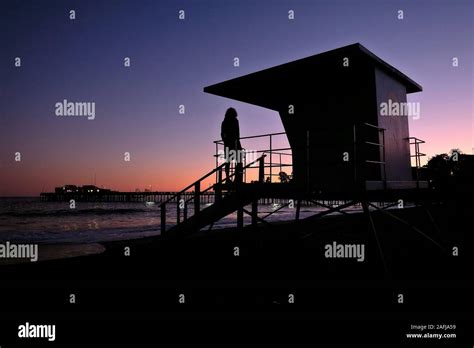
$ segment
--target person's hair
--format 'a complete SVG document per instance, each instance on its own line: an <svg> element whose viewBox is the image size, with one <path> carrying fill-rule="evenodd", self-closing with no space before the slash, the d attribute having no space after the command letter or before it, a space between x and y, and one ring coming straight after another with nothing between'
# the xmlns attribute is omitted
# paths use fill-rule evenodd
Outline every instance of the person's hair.
<svg viewBox="0 0 474 348"><path fill-rule="evenodd" d="M225 119L234 118L236 118L238 114L237 115L237 111L233 108L232 107L228 108L225 114Z"/></svg>

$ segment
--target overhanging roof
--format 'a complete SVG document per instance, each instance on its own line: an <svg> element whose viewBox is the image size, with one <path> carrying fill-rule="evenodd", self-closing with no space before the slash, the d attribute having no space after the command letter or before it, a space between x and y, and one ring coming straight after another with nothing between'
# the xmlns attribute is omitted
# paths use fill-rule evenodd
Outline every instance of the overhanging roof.
<svg viewBox="0 0 474 348"><path fill-rule="evenodd" d="M360 44L356 43L333 50L325 52L259 71L219 83L205 87L204 92L241 101L252 104L259 105L264 107L276 109L275 105L280 101L279 99L287 95L295 90L295 84L302 88L307 88L304 84L300 83L296 84L295 81L305 81L310 72L317 72L321 74L330 74L331 66L328 66L328 62L332 62L336 59L357 53L373 65L381 69L404 85L408 94L422 91L422 87L400 71L378 57Z"/></svg>

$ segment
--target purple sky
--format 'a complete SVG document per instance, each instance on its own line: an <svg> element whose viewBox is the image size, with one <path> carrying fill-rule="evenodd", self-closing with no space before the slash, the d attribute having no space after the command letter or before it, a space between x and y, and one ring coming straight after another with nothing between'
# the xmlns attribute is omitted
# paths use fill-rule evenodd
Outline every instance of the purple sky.
<svg viewBox="0 0 474 348"><path fill-rule="evenodd" d="M426 1L296 1L259 0L228 1L46 1L2 1L0 7L0 196L33 195L67 183L88 184L96 174L98 185L120 190L151 187L155 190L178 190L213 168L214 140L220 138L220 124L226 109L231 106L238 110L242 136L284 131L276 112L203 93L203 87L235 77L349 44L358 42L423 86L424 92L410 95L408 100L421 102L421 119L410 121L410 134L428 141L421 150L429 155L446 152L455 147L472 154L473 78L473 4L472 0ZM96 102L96 119L56 117L54 104L63 100ZM22 57L22 68L14 67L14 57ZM131 57L131 68L123 67L123 57ZM186 20L178 20L179 9L186 10ZM69 20L69 9L76 9L76 20ZM186 106L186 115L177 113L180 103ZM240 68L233 67L233 57L240 57ZM452 57L459 57L459 68L452 67ZM131 162L124 162L124 152L131 152ZM404 10L404 20L399 20L396 14L399 9ZM290 9L295 11L295 19L290 21L287 16ZM21 162L14 162L14 153L21 152Z"/></svg>

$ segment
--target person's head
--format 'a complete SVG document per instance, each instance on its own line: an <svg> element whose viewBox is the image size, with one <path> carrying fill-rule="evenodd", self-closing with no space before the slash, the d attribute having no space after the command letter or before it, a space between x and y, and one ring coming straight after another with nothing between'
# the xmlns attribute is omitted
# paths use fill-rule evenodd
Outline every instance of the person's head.
<svg viewBox="0 0 474 348"><path fill-rule="evenodd" d="M230 107L231 108L228 108L225 114L225 119L230 119L237 118L238 115L236 110L234 108Z"/></svg>

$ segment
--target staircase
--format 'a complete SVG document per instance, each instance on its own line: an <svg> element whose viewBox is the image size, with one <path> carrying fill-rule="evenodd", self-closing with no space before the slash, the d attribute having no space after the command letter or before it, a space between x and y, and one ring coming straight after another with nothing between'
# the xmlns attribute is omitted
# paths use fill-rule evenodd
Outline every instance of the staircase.
<svg viewBox="0 0 474 348"><path fill-rule="evenodd" d="M222 174L225 162L193 183L171 197L160 205L161 215L161 232L162 236L182 236L191 234L197 232L204 227L213 224L224 217L236 211L238 212L237 223L240 227L243 223L243 207L256 201L260 198L259 194L259 190L240 190L245 184L236 180L244 175L237 176L235 171L229 176L236 179L233 183L229 185L224 184ZM249 185L263 185L265 163L264 162L266 155L264 154L255 160L245 165L242 169L244 172L258 161L259 178L258 183ZM172 200L176 200L176 224L167 229L167 208ZM212 189L214 191L215 197L213 204L201 210L200 196ZM201 183L206 179L217 172L216 183L204 190L201 190ZM187 191L194 189L192 196L186 200L181 199ZM194 207L194 214L188 217L188 206L192 203ZM252 214L256 221L256 210Z"/></svg>

